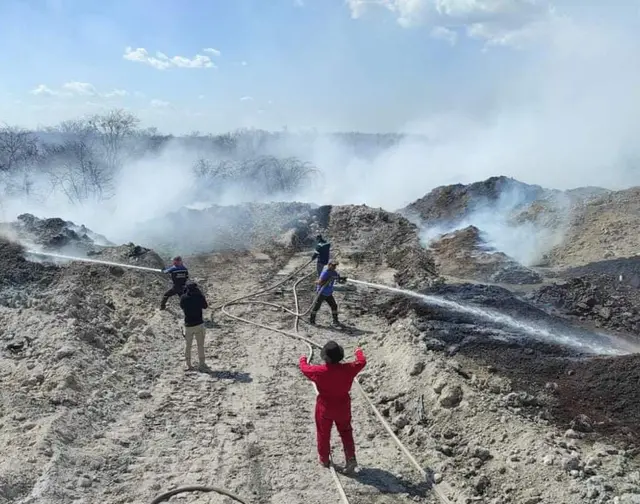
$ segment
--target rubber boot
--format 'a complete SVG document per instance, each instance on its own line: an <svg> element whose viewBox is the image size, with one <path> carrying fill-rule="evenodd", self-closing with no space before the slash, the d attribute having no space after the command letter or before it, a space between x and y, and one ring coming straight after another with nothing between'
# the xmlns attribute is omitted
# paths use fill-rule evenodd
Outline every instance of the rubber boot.
<svg viewBox="0 0 640 504"><path fill-rule="evenodd" d="M309 322L311 325L315 325L316 323L316 312L311 312Z"/></svg>
<svg viewBox="0 0 640 504"><path fill-rule="evenodd" d="M347 460L345 465L344 472L346 474L351 474L355 473L357 466L357 462L355 457L352 458L348 460Z"/></svg>
<svg viewBox="0 0 640 504"><path fill-rule="evenodd" d="M337 326L341 325L338 318L338 314L337 312L333 312L332 315L332 325Z"/></svg>

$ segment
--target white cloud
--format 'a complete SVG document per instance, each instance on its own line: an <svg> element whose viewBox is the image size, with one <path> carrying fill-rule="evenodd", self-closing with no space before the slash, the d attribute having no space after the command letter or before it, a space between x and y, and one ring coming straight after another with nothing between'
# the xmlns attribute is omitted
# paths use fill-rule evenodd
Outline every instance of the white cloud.
<svg viewBox="0 0 640 504"><path fill-rule="evenodd" d="M455 45L457 40L457 33L454 31L447 28L441 26L437 26L431 30L431 36L436 39L443 40L451 45Z"/></svg>
<svg viewBox="0 0 640 504"><path fill-rule="evenodd" d="M534 35L534 29L539 28L542 23L552 20L554 15L552 6L549 0L345 0L354 19L362 17L372 8L385 8L393 14L400 25L406 28L425 25L433 28L432 35L450 41L452 37L446 30L450 31L454 28L464 28L468 37L484 40L489 45L518 45Z"/></svg>
<svg viewBox="0 0 640 504"><path fill-rule="evenodd" d="M30 93L35 95L42 96L54 96L58 94L57 92L51 89L45 85L41 84L37 86L37 87L30 91Z"/></svg>
<svg viewBox="0 0 640 504"><path fill-rule="evenodd" d="M128 96L129 93L125 90L117 89L115 89L110 92L106 93L105 92L102 96L106 98L108 98L123 97Z"/></svg>
<svg viewBox="0 0 640 504"><path fill-rule="evenodd" d="M153 108L167 108L171 105L170 104L169 102L157 99L153 99L152 101L151 99L150 106Z"/></svg>
<svg viewBox="0 0 640 504"><path fill-rule="evenodd" d="M198 54L192 58L181 56L176 56L170 57L161 52L156 52L155 57L150 55L146 49L142 48L133 49L126 46L123 58L130 61L149 65L159 70L165 70L171 68L216 68L209 56Z"/></svg>
<svg viewBox="0 0 640 504"><path fill-rule="evenodd" d="M128 96L128 92L120 89L114 89L108 92L99 92L94 85L84 82L72 81L63 84L59 90L54 90L43 84L30 91L30 94L41 96L55 96L64 98L83 97L101 98L105 99L116 98L120 98Z"/></svg>
<svg viewBox="0 0 640 504"><path fill-rule="evenodd" d="M240 101L253 101L253 97L249 96L244 96L240 98Z"/></svg>
<svg viewBox="0 0 640 504"><path fill-rule="evenodd" d="M70 82L63 84L62 89L76 95L91 96L97 95L98 93L96 89L92 84L81 82Z"/></svg>
<svg viewBox="0 0 640 504"><path fill-rule="evenodd" d="M214 48L207 48L203 49L203 52L209 53L216 57L222 56L221 55L221 51L218 50Z"/></svg>

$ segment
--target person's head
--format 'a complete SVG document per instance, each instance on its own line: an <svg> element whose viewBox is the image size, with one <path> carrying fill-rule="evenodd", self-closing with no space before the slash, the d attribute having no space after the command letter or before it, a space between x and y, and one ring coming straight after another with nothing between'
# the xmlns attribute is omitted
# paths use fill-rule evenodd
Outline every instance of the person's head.
<svg viewBox="0 0 640 504"><path fill-rule="evenodd" d="M179 266L177 265L182 265L182 260L181 256L175 256L172 260L173 265Z"/></svg>
<svg viewBox="0 0 640 504"><path fill-rule="evenodd" d="M194 293L199 292L199 287L197 283L192 281L188 281L185 286L185 292L188 293Z"/></svg>
<svg viewBox="0 0 640 504"><path fill-rule="evenodd" d="M338 261L334 259L330 259L327 265L327 269L330 270L334 271L339 263L338 262Z"/></svg>
<svg viewBox="0 0 640 504"><path fill-rule="evenodd" d="M322 359L328 364L337 364L344 359L344 351L342 347L335 341L331 340L332 341L327 342L322 349L321 354Z"/></svg>
<svg viewBox="0 0 640 504"><path fill-rule="evenodd" d="M325 240L321 234L319 234L316 236L316 240L320 243L325 243Z"/></svg>

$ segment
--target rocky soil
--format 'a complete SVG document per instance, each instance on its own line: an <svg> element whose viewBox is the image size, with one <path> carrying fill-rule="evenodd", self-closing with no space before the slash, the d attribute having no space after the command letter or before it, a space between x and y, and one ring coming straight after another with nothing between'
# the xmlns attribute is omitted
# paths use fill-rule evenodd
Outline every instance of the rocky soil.
<svg viewBox="0 0 640 504"><path fill-rule="evenodd" d="M442 225L451 226L462 221L480 208L504 205L512 209L525 207L529 204L550 195L552 191L533 185L526 184L511 178L500 176L467 185L459 184L438 187L423 197L399 211L411 218L417 219L426 226Z"/></svg>
<svg viewBox="0 0 640 504"><path fill-rule="evenodd" d="M523 266L505 254L489 247L482 237L479 229L473 225L466 228L442 235L439 239L431 243L429 247L432 251L437 269L440 275L494 283L515 284L536 284L542 282L542 277L536 272Z"/></svg>
<svg viewBox="0 0 640 504"><path fill-rule="evenodd" d="M599 260L633 256L638 252L638 238L632 230L637 229L640 206L640 187L621 191L611 192L603 196L587 201L572 212L572 218L563 243L549 252L548 257L549 264L562 267L584 265Z"/></svg>
<svg viewBox="0 0 640 504"><path fill-rule="evenodd" d="M301 321L299 333L321 344L332 338L342 342L348 356L360 345L370 360L360 381L402 442L454 503L632 504L640 501L640 367L637 336L638 299L634 262L602 263L580 269L553 271L555 285L532 286L520 295L500 286L441 282L439 269L457 268L461 275L474 274L456 248L430 251L421 246L418 227L398 214L360 206L297 208L276 207L271 215L284 215L250 247L184 256L193 278L197 278L212 305L206 348L210 372L185 372L177 299L172 299L166 312L156 310L167 280L161 274L78 262L59 264L27 261L20 246L9 240L0 240L0 256L5 266L0 274L0 452L0 503L39 504L148 502L164 491L190 484L219 485L256 504L340 502L329 473L317 465L313 419L314 390L297 370L297 361L307 346L287 336L228 318L218 308L220 303L276 283L310 259L313 235L322 230L339 254L341 273L348 277L423 291L427 302L348 284L336 290L344 329L329 328L330 312L323 306L316 328ZM352 504L435 503L440 501L387 434L363 397L354 391L353 412L360 471L354 478L339 477ZM101 259L156 268L165 262L154 251L139 245L99 246L88 230L56 242L65 227L32 221L30 240L59 251L74 245ZM294 317L280 309L260 304L229 307L230 312L257 322L292 332ZM293 309L292 281L260 299ZM231 502L221 497L191 493L172 498L182 502ZM313 278L307 278L297 287L303 310L313 298ZM469 240L480 254L479 232L471 230L450 239ZM255 237L257 209L252 221L239 231ZM342 463L339 439L334 432L334 457Z"/></svg>
<svg viewBox="0 0 640 504"><path fill-rule="evenodd" d="M10 223L0 223L0 233L38 250L55 250L59 252L63 252L69 249L77 251L91 250L97 247L115 245L102 236L81 225L76 225L75 223L58 218L39 218L31 214L22 214L17 217L17 221Z"/></svg>

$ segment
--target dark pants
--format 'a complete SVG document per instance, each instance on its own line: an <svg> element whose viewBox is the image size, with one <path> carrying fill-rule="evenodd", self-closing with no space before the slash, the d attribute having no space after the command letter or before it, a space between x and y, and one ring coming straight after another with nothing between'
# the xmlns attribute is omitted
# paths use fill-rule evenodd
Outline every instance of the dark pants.
<svg viewBox="0 0 640 504"><path fill-rule="evenodd" d="M175 285L165 292L161 301L161 306L160 304L161 309L165 309L168 299L173 296L176 295L180 296L184 293L185 287L184 285Z"/></svg>
<svg viewBox="0 0 640 504"><path fill-rule="evenodd" d="M338 321L338 307L335 299L332 294L327 296L321 295L317 298L311 310L310 319L311 323L315 323L316 315L320 308L323 302L327 303L331 309L332 313L333 321L337 323Z"/></svg>

